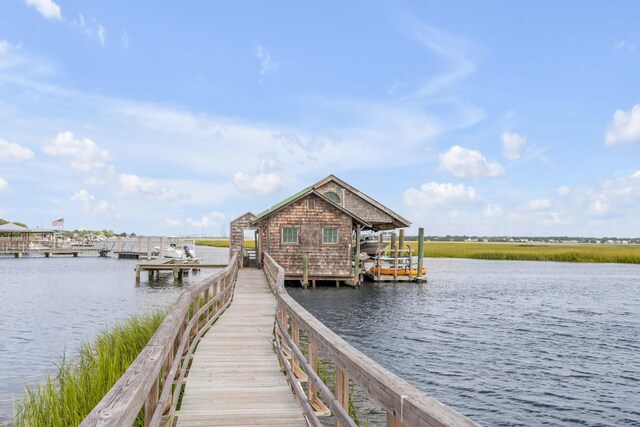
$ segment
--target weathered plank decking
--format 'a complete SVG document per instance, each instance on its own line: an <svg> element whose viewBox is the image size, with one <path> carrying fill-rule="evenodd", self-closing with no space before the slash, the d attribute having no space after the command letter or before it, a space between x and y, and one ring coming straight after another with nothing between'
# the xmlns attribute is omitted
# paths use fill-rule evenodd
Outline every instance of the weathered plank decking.
<svg viewBox="0 0 640 427"><path fill-rule="evenodd" d="M277 356L273 347L273 333L276 304L274 296L262 271L255 269L240 269L238 276L232 304L202 339L193 357L180 410L176 412L178 426L204 426L233 425L242 426L257 425L302 426L307 425L301 408L281 371Z"/></svg>

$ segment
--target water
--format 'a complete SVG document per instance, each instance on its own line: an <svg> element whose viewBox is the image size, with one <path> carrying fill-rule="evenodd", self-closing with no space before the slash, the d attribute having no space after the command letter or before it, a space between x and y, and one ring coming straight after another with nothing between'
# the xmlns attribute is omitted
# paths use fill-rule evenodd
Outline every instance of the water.
<svg viewBox="0 0 640 427"><path fill-rule="evenodd" d="M332 287L304 290L298 287L288 288L292 296L333 330L373 359L422 390L482 424L499 426L538 425L640 426L640 266L630 265L428 259L429 284L368 284L358 289Z"/></svg>
<svg viewBox="0 0 640 427"><path fill-rule="evenodd" d="M198 274L189 276L181 286L174 286L172 272L161 273L160 281L148 284L146 273L142 273L140 286L136 286L134 268L137 261L85 255L77 258L69 257L46 258L39 256L27 256L20 259L0 257L0 424L9 420L12 413L12 398L21 394L26 384L34 384L47 372L55 372L55 363L64 352L73 357L81 342L89 340L100 330L134 314L161 307L168 307L185 288L212 274L214 270L204 269ZM228 259L228 248L197 247L197 256L206 262L217 263L226 263Z"/></svg>

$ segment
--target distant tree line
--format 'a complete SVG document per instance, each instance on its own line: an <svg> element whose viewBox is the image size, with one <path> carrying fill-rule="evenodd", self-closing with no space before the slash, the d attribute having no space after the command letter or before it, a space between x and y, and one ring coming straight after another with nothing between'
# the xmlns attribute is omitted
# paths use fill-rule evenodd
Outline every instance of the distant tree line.
<svg viewBox="0 0 640 427"><path fill-rule="evenodd" d="M640 244L640 238L600 237L582 237L560 236L548 236L544 237L536 236L480 236L458 235L448 235L444 236L425 236L425 240L431 241L450 242L467 242L472 241L485 242L529 242L552 243L556 242L589 243L597 244L612 241L624 241L631 244ZM417 241L419 236L405 236L405 241Z"/></svg>

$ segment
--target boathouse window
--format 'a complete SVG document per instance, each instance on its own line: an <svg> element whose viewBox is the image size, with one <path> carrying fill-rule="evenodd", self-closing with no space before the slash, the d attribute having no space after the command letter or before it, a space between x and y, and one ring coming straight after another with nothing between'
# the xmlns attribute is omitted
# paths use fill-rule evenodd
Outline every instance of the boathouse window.
<svg viewBox="0 0 640 427"><path fill-rule="evenodd" d="M327 227L322 229L322 243L325 244L337 244L338 242L338 228L336 227Z"/></svg>
<svg viewBox="0 0 640 427"><path fill-rule="evenodd" d="M324 195L326 197L330 200L338 204L340 204L340 196L336 193L332 191L327 191L329 192L325 192Z"/></svg>
<svg viewBox="0 0 640 427"><path fill-rule="evenodd" d="M297 244L298 242L298 228L294 227L283 227L282 230L282 243L290 243Z"/></svg>
<svg viewBox="0 0 640 427"><path fill-rule="evenodd" d="M308 210L314 210L315 208L315 198L313 197L309 197L308 200Z"/></svg>

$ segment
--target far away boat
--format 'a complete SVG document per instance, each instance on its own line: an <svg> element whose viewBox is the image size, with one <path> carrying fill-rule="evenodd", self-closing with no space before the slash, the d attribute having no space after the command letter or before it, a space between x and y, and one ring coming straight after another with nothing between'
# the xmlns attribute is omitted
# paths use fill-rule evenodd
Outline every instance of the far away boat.
<svg viewBox="0 0 640 427"><path fill-rule="evenodd" d="M168 246L164 248L163 254L164 258L173 259L183 259L194 258L194 250L185 245L181 248L176 245L172 243ZM160 253L160 248L155 246L153 254L158 257Z"/></svg>
<svg viewBox="0 0 640 427"><path fill-rule="evenodd" d="M384 242L380 243L377 235L367 235L361 237L360 242L360 251L366 253L370 256L375 256L379 247L382 252L389 244L389 242Z"/></svg>

